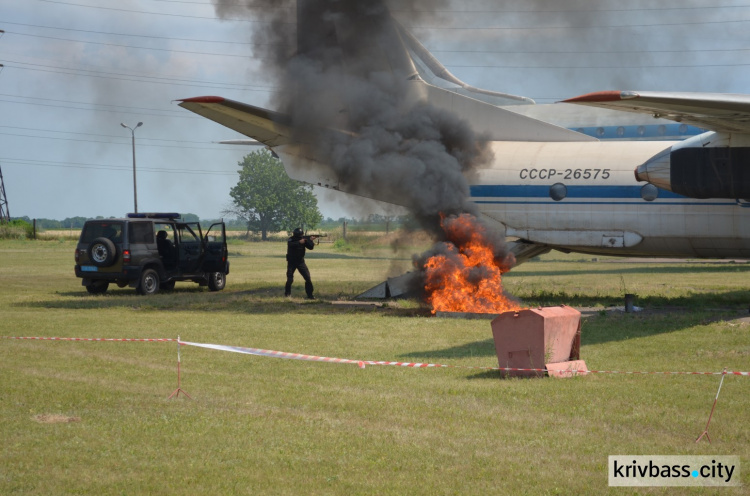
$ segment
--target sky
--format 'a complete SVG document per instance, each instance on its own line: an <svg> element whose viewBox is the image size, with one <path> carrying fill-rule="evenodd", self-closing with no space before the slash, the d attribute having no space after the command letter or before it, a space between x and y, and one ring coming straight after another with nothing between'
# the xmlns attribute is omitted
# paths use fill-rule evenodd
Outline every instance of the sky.
<svg viewBox="0 0 750 496"><path fill-rule="evenodd" d="M178 107L174 100L213 94L268 108L274 87L251 35L264 21L264 9L241 9L219 20L211 0L0 0L0 124L0 165L11 217L63 219L67 217L121 216L134 210L131 132L120 125L144 124L135 130L138 210L195 213L203 219L219 218L230 202L229 189L237 183L237 163L254 148L216 144L218 140L244 138L239 134ZM691 91L750 93L750 0L665 0L661 2L596 0L464 0L442 6L436 14L407 27L454 75L473 86L530 97L541 103L550 103L594 91L615 90ZM321 211L325 217L358 217L383 211L376 203L341 193L315 189Z"/></svg>

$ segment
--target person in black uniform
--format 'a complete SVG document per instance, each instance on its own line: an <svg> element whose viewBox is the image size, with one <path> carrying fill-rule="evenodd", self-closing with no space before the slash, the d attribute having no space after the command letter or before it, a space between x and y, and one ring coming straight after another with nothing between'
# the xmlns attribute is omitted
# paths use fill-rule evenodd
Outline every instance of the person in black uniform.
<svg viewBox="0 0 750 496"><path fill-rule="evenodd" d="M307 237L303 237L303 231L300 227L293 230L293 235L288 239L287 256L286 254L287 266L285 292L285 296L291 296L291 289L294 277L294 273L297 269L305 280L305 289L308 299L315 299L313 292L314 288L311 279L309 270L306 265L304 258L307 249L312 250L315 246L312 240L313 236Z"/></svg>

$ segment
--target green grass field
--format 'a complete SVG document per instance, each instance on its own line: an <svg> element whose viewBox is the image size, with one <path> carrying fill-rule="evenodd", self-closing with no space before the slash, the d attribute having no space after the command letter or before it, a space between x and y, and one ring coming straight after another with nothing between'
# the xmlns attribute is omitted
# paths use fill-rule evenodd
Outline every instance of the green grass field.
<svg viewBox="0 0 750 496"><path fill-rule="evenodd" d="M748 494L750 465L742 467L743 488L608 488L607 455L738 455L746 465L750 460L750 377L727 376L709 430L712 442L693 442L704 429L719 382L719 376L594 374L571 379L501 379L496 371L468 368L497 366L489 320L435 319L415 301L400 301L381 308L332 305L333 300L348 299L410 266L410 257L379 247L338 252L330 245L320 245L308 258L319 301L303 301L302 281L295 281L293 300L282 298L285 266L283 243L231 243L231 269L226 290L215 294L190 283L178 283L175 291L145 298L115 286L104 296L89 296L73 273L74 241L0 241L0 336L48 336L107 338L169 338L352 359L443 363L466 368L422 369L316 363L253 356L182 346L182 389L193 397L166 398L177 388L177 343L34 341L0 339L0 494L62 495L159 494L177 495L270 494L561 495L586 494ZM554 253L514 269L504 277L506 288L527 305L568 305L593 308L583 322L581 355L590 369L629 371L750 371L750 326L745 320L750 302L749 264L673 263L628 263L612 259ZM643 312L630 314L606 310L610 305L621 305L624 292L636 293Z"/></svg>

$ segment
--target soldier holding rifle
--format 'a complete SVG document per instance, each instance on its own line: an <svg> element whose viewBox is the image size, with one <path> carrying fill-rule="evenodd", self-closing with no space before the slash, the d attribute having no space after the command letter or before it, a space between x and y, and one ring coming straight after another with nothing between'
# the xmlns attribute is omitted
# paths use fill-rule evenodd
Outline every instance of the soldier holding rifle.
<svg viewBox="0 0 750 496"><path fill-rule="evenodd" d="M287 254L286 253L287 266L285 292L286 297L291 297L291 288L293 281L295 271L299 271L305 281L305 290L307 295L307 299L315 299L313 292L314 288L311 279L309 270L307 267L304 259L306 251L314 249L314 239L321 237L321 235L314 235L304 236L302 228L295 228L292 236L288 239Z"/></svg>

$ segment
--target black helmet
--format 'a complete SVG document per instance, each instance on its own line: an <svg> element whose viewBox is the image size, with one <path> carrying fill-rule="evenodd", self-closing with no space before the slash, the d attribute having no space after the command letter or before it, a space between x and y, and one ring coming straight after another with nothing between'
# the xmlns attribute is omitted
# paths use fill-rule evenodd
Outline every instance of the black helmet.
<svg viewBox="0 0 750 496"><path fill-rule="evenodd" d="M298 228L300 227L296 228L295 228L293 232L293 237L301 237L303 236L303 232L302 228Z"/></svg>

